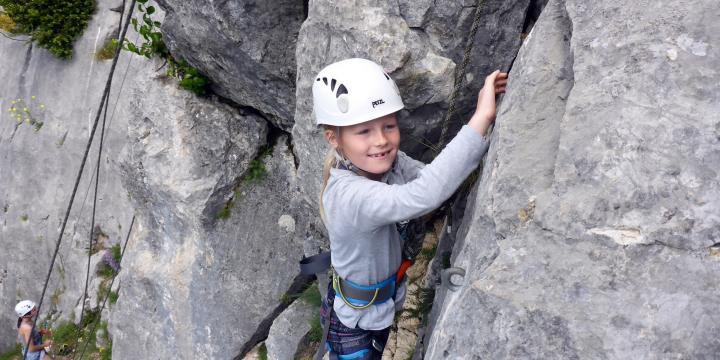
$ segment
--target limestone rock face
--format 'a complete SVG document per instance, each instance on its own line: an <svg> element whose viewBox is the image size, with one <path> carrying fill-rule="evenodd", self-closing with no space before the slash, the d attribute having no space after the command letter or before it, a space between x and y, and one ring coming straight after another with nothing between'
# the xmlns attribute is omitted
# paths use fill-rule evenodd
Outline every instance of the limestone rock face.
<svg viewBox="0 0 720 360"><path fill-rule="evenodd" d="M434 155L432 148L438 140L441 124L454 83L455 66L461 62L467 35L473 20L474 2L434 1L335 1L322 0L310 2L308 18L301 27L297 45L297 82L295 122L293 129L294 150L299 160L299 171L303 179L303 189L308 201L316 203L320 185L321 164L327 148L313 117L311 86L315 75L326 65L350 57L363 57L378 62L395 80L401 91L406 109L399 114L403 135L401 148L412 155L428 160ZM474 102L485 75L497 68L507 68L511 63L520 44L524 18L529 4L527 0L485 1L482 10L482 19L475 46L465 76L466 86L460 96L460 118L467 121L468 104ZM459 128L459 121L452 128Z"/></svg>
<svg viewBox="0 0 720 360"><path fill-rule="evenodd" d="M150 354L159 358L213 359L234 357L276 306L294 278L308 221L304 211L298 211L292 195L297 189L293 159L284 136L274 139L272 150L260 155L261 147L267 143L268 128L264 119L252 113L244 113L210 98L201 98L177 88L173 81L142 69L134 81L135 87L122 111L130 120L129 142L124 155L124 182L136 206L140 220L128 251L134 255L128 259L130 271L122 274L123 288L110 322L114 342L113 355L119 358L143 358ZM143 68L152 69L159 64L147 64Z"/></svg>
<svg viewBox="0 0 720 360"><path fill-rule="evenodd" d="M184 58L213 81L213 90L222 96L242 105L249 106L268 115L276 126L289 131L293 122L295 85L295 45L299 28L305 16L303 2L291 0L215 1L161 0L157 1L167 12L162 28L164 38L174 55Z"/></svg>
<svg viewBox="0 0 720 360"><path fill-rule="evenodd" d="M303 338L310 331L311 327L310 323L313 318L318 316L319 309L302 300L294 301L280 316L278 316L271 326L267 340L265 342L267 349L267 359L273 360L293 359Z"/></svg>
<svg viewBox="0 0 720 360"><path fill-rule="evenodd" d="M611 0L597 2L550 0L513 66L509 88L502 104L474 206L464 220L470 224L467 236L455 244L453 265L466 269L465 284L457 293L448 292L427 352L427 359L514 358L614 359L619 358L714 358L719 352L717 299L720 295L717 285L720 263L715 250L720 239L720 176L720 139L718 129L720 66L720 24L707 19L720 16L720 10L713 1L634 3Z"/></svg>
<svg viewBox="0 0 720 360"><path fill-rule="evenodd" d="M96 60L95 52L103 46L105 39L115 34L119 27L120 14L109 10L118 4L114 1L99 0L97 10L84 33L75 43L73 60L59 60L42 48L0 36L0 193L0 310L0 352L10 349L17 338L14 324L17 320L12 310L19 299L39 300L63 219L111 64L110 60ZM99 126L95 144L91 150L66 229L42 309L43 316L54 312L53 318L71 319L72 310L78 305L83 292L90 228L90 212L92 205L92 179L97 156L97 145L100 134ZM118 175L117 154L124 144L127 119L109 116L104 142L95 225L104 233L103 248L120 242L132 215L131 207ZM117 97L119 86L115 86L111 94L111 105ZM124 57L117 68L124 68ZM36 123L29 123L28 116Z"/></svg>

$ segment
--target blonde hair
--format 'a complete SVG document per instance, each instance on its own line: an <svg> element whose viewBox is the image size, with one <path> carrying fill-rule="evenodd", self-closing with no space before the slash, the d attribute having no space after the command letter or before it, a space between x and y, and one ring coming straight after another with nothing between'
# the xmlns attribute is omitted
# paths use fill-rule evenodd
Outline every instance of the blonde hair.
<svg viewBox="0 0 720 360"><path fill-rule="evenodd" d="M327 227L327 221L323 203L323 197L330 175L331 170L335 165L336 161L336 150L331 147L327 153L323 162L323 180L321 188L319 195L319 208L321 219ZM339 139L339 127L328 125L323 126L324 131L331 131L335 132Z"/></svg>

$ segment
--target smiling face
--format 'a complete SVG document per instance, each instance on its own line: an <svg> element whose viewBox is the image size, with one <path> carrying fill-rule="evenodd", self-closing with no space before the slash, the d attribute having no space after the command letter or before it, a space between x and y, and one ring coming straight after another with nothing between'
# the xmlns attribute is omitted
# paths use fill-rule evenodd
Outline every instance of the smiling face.
<svg viewBox="0 0 720 360"><path fill-rule="evenodd" d="M326 130L326 138L334 148L338 150L357 167L365 172L365 176L378 181L383 174L390 170L396 157L400 141L400 135L396 115L392 114L380 118L354 125L340 128L340 136L338 140L336 131Z"/></svg>

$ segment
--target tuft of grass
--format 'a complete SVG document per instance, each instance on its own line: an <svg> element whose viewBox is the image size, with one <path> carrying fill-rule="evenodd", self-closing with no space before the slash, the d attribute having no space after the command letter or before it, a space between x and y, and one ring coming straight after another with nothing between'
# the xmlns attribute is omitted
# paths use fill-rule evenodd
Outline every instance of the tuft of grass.
<svg viewBox="0 0 720 360"><path fill-rule="evenodd" d="M283 293L280 298L279 300L282 304L287 305L288 305L292 302L293 298L287 293Z"/></svg>
<svg viewBox="0 0 720 360"><path fill-rule="evenodd" d="M427 315L432 309L433 304L435 295L435 288L424 288L420 287L416 293L416 298L414 302L415 306L414 308L405 309L403 316L410 318L414 318L421 319L423 326L427 324Z"/></svg>
<svg viewBox="0 0 720 360"><path fill-rule="evenodd" d="M20 220L24 222L29 220L29 216L26 214L24 214L20 216Z"/></svg>
<svg viewBox="0 0 720 360"><path fill-rule="evenodd" d="M258 183L262 181L266 177L267 173L264 163L260 158L253 160L250 165L243 179L244 182L249 184Z"/></svg>
<svg viewBox="0 0 720 360"><path fill-rule="evenodd" d="M423 256L428 261L434 258L436 254L437 250L437 244L434 244L432 247L426 248L421 249L421 256Z"/></svg>
<svg viewBox="0 0 720 360"><path fill-rule="evenodd" d="M263 343L259 346L258 351L258 356L259 360L268 360L268 352L265 343Z"/></svg>
<svg viewBox="0 0 720 360"><path fill-rule="evenodd" d="M111 305L112 305L116 304L119 298L119 293L115 291L110 291L108 295L108 300L110 304Z"/></svg>
<svg viewBox="0 0 720 360"><path fill-rule="evenodd" d="M98 266L96 273L99 276L103 278L111 278L116 275L116 273L114 269L108 265L104 263L100 263Z"/></svg>
<svg viewBox="0 0 720 360"><path fill-rule="evenodd" d="M78 330L78 326L74 323L68 321L64 321L54 327L53 332L53 336L54 348L59 350L61 354L68 351L73 346L76 335Z"/></svg>
<svg viewBox="0 0 720 360"><path fill-rule="evenodd" d="M318 316L314 316L310 321L311 328L309 334L309 339L312 343L319 342L322 338L323 330L320 319Z"/></svg>
<svg viewBox="0 0 720 360"><path fill-rule="evenodd" d="M121 261L122 255L122 250L119 243L118 244L114 244L110 249L113 257L118 263Z"/></svg>
<svg viewBox="0 0 720 360"><path fill-rule="evenodd" d="M224 220L228 219L231 215L231 211L234 207L234 203L233 199L229 199L226 203L224 207L220 210L218 212L215 217L220 220Z"/></svg>
<svg viewBox="0 0 720 360"><path fill-rule="evenodd" d="M0 360L13 360L22 359L22 348L20 344L18 342L14 348L5 352L0 354Z"/></svg>
<svg viewBox="0 0 720 360"><path fill-rule="evenodd" d="M299 299L303 301L307 304L313 307L320 307L322 300L321 295L319 291L317 283L315 281L309 286L300 294Z"/></svg>
<svg viewBox="0 0 720 360"><path fill-rule="evenodd" d="M117 49L121 45L117 39L112 38L106 40L105 43L101 49L97 51L95 55L96 59L101 60L106 60L113 59Z"/></svg>

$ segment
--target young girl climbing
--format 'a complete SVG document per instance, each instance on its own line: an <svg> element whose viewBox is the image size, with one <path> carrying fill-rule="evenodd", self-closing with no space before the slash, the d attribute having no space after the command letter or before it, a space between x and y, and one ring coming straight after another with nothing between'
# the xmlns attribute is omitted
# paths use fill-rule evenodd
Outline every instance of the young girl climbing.
<svg viewBox="0 0 720 360"><path fill-rule="evenodd" d="M329 232L333 278L321 310L326 349L332 359L380 359L396 312L401 309L405 296L404 279L399 279L397 273L401 260L402 241L396 224L428 213L441 205L476 167L489 146L485 136L496 115L496 95L505 91L508 75L497 70L488 76L478 98L476 111L467 124L430 164L426 165L411 158L399 150L400 134L396 115L404 106L397 86L378 64L368 60L355 58L341 61L327 66L315 78L313 88L314 110L317 124L324 126L324 136L332 148L325 165L324 183L320 204L322 217ZM322 356L322 349L316 356Z"/></svg>
<svg viewBox="0 0 720 360"><path fill-rule="evenodd" d="M32 329L33 325L33 317L37 316L38 312L34 302L28 300L24 300L15 305L15 311L19 318L17 323L18 335L18 339L21 343L23 348L23 354L25 354L25 347L28 343L28 339L33 338L29 343L26 360L50 360L51 358L46 354L44 349L52 345L52 340L41 341L43 336L52 336L51 332L45 329L37 330Z"/></svg>

